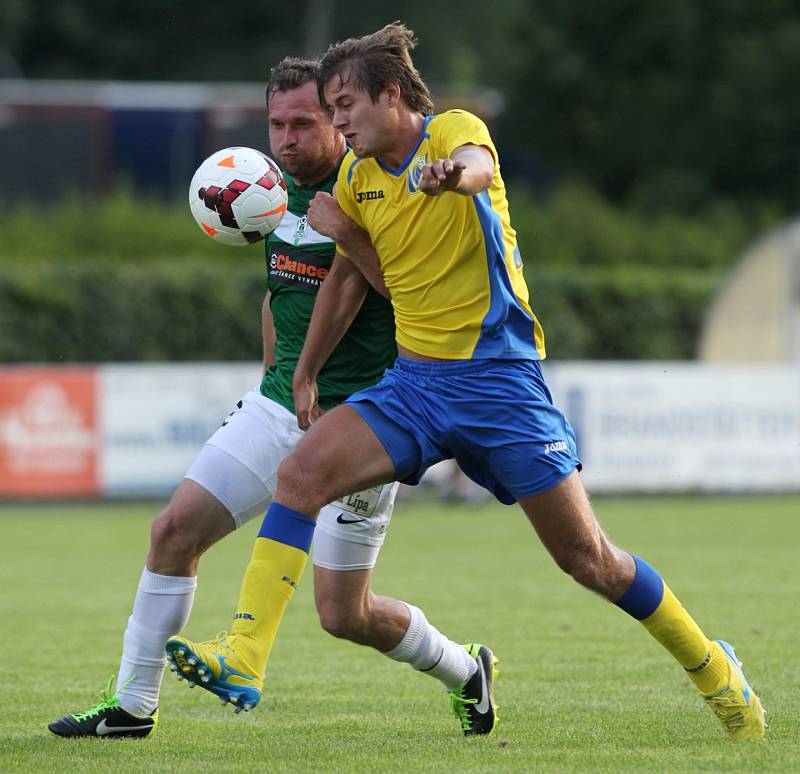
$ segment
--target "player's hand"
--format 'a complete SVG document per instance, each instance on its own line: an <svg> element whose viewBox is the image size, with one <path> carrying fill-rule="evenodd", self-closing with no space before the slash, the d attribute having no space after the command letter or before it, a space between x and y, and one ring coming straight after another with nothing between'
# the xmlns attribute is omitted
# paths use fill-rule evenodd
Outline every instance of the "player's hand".
<svg viewBox="0 0 800 774"><path fill-rule="evenodd" d="M449 158L444 159L437 159L423 167L419 185L419 190L428 195L433 196L439 195L447 191L456 191L461 180L462 173L467 168L463 162L453 160Z"/></svg>
<svg viewBox="0 0 800 774"><path fill-rule="evenodd" d="M317 192L310 202L307 213L308 224L317 232L336 241L341 230L347 226L348 219L339 206L334 196L324 192Z"/></svg>
<svg viewBox="0 0 800 774"><path fill-rule="evenodd" d="M324 412L320 409L318 401L318 390L316 380L298 378L296 374L293 383L293 390L296 416L298 427L303 430L307 430Z"/></svg>

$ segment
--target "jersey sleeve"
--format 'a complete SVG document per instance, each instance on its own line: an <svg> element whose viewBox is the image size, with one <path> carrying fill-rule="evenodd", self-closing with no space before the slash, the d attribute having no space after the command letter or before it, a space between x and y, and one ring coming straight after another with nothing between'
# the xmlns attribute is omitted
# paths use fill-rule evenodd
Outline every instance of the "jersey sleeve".
<svg viewBox="0 0 800 774"><path fill-rule="evenodd" d="M436 116L431 129L437 155L443 158L449 158L458 147L469 144L486 147L491 153L497 163L497 152L488 129L483 121L475 115L463 110L451 110Z"/></svg>
<svg viewBox="0 0 800 774"><path fill-rule="evenodd" d="M343 161L338 174L335 193L337 202L344 213L360 227L365 228L355 201L352 182L354 170L360 160L350 151ZM337 243L337 251L347 258L347 252Z"/></svg>

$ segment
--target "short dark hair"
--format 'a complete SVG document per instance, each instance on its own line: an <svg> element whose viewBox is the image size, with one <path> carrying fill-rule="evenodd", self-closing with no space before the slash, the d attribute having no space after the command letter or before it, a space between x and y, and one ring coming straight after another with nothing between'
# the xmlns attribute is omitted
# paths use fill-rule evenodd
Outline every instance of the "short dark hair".
<svg viewBox="0 0 800 774"><path fill-rule="evenodd" d="M309 82L318 83L320 75L320 62L316 60L305 59L293 57L286 57L275 66L271 68L266 90L267 103L275 92L284 92L295 89Z"/></svg>
<svg viewBox="0 0 800 774"><path fill-rule="evenodd" d="M321 71L318 77L318 88L324 105L323 87L337 74L340 78L348 71L355 80L355 85L368 93L373 103L377 102L380 93L390 83L398 83L403 101L413 110L427 114L433 113L434 107L429 91L412 61L410 52L416 45L416 38L413 31L400 22L394 22L371 34L358 38L352 38L331 46L321 60Z"/></svg>

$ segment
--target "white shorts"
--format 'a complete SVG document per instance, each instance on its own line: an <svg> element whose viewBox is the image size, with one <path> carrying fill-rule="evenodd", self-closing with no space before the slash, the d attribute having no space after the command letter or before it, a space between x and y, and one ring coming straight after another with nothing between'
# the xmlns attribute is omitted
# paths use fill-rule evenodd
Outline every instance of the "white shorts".
<svg viewBox="0 0 800 774"><path fill-rule="evenodd" d="M282 406L254 389L247 393L206 443L185 475L215 496L230 512L237 528L267 509L276 491L278 466L304 435L298 427L295 416ZM314 542L314 564L336 570L368 569L374 566L391 518L398 486L396 482L350 495L324 507L319 514Z"/></svg>

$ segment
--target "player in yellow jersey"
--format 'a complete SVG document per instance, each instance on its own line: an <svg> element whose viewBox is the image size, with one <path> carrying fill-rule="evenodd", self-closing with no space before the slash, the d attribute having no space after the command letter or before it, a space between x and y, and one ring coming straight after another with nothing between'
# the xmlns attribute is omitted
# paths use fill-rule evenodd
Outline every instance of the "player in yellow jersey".
<svg viewBox="0 0 800 774"><path fill-rule="evenodd" d="M530 305L495 148L483 122L462 110L435 115L429 93L411 61L414 34L401 24L391 24L373 34L332 46L323 58L319 92L351 148L340 169L335 199L318 193L309 209L309 223L324 234L339 208L371 235L394 307L399 357L380 383L357 393L322 417L315 406L315 374L326 350L325 333L314 317L294 381L299 420L314 424L279 468L277 493L266 515L242 593L243 598L277 598L286 576L296 580L302 566L286 547L307 544L321 506L342 494L397 479L414 484L434 462L454 457L468 476L506 503L518 502L559 567L581 584L603 596L637 620L676 658L729 733L737 739L760 739L765 733L764 711L728 642L709 640L653 567L611 543L598 523L581 482L573 432L563 414L554 407L538 363L544 356L543 336ZM468 650L477 659L474 674L451 694L466 733L489 733L496 721L491 691L491 650L477 644ZM396 648L413 640L416 622L403 611L395 611L394 630L406 629ZM264 632L275 632L285 605L262 605Z"/></svg>

